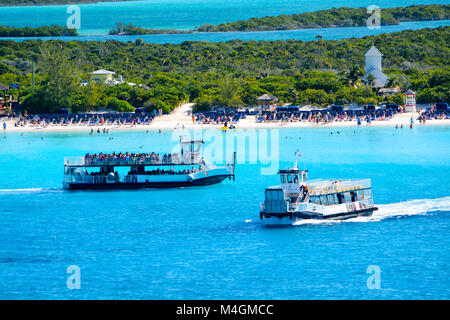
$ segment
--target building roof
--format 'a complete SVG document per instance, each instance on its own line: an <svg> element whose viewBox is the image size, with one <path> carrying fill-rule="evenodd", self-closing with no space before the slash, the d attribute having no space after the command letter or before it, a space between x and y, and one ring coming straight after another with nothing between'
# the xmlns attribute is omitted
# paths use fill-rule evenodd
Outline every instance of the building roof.
<svg viewBox="0 0 450 320"><path fill-rule="evenodd" d="M365 54L365 56L380 56L380 57L384 55L374 46L372 46Z"/></svg>
<svg viewBox="0 0 450 320"><path fill-rule="evenodd" d="M98 70L97 70L89 74L92 75L107 75L111 74L112 75L116 73L114 72L102 69Z"/></svg>
<svg viewBox="0 0 450 320"><path fill-rule="evenodd" d="M9 88L1 83L0 84L0 91L5 91L9 90Z"/></svg>
<svg viewBox="0 0 450 320"><path fill-rule="evenodd" d="M259 101L272 101L277 102L279 99L276 97L272 95L267 94L263 94L263 95L257 98L256 100Z"/></svg>
<svg viewBox="0 0 450 320"><path fill-rule="evenodd" d="M410 89L409 89L403 94L406 95L415 95L416 93Z"/></svg>
<svg viewBox="0 0 450 320"><path fill-rule="evenodd" d="M384 87L389 77L381 71L375 68L373 68L369 70L363 78L366 79L367 79L369 74L373 75L374 79L375 77L374 86L372 87L379 88Z"/></svg>
<svg viewBox="0 0 450 320"><path fill-rule="evenodd" d="M378 93L383 94L395 94L400 93L400 89L397 87L393 88L383 88L379 89Z"/></svg>

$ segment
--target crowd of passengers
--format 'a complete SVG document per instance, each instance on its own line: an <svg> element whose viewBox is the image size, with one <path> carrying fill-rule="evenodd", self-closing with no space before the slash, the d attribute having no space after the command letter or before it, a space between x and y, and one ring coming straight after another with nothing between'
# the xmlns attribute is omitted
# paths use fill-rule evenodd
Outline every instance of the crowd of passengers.
<svg viewBox="0 0 450 320"><path fill-rule="evenodd" d="M130 152L122 153L114 153L108 154L103 153L95 154L91 154L87 153L85 156L85 159L94 163L99 161L110 160L127 162L130 161L146 161L166 163L175 163L179 162L179 158L178 154L168 154L160 155L153 152L151 153L128 153Z"/></svg>
<svg viewBox="0 0 450 320"><path fill-rule="evenodd" d="M152 121L155 115L151 113L143 113L139 114L131 113L118 112L116 113L85 113L65 115L63 114L49 114L29 115L25 113L24 115L12 113L9 119L13 120L16 127L18 127L30 125L43 127L54 126L90 126L113 125L128 125L132 126L145 125L149 125Z"/></svg>
<svg viewBox="0 0 450 320"><path fill-rule="evenodd" d="M110 160L127 162L130 161L138 161L136 162L145 161L149 161L159 163L178 163L180 159L178 154L165 154L161 155L153 152L149 153L134 153L126 152L124 153L120 152L118 153L115 152L111 153L104 153L92 154L88 153L85 155L85 159L94 163L99 161Z"/></svg>
<svg viewBox="0 0 450 320"><path fill-rule="evenodd" d="M193 167L190 169L176 170L173 168L169 169L171 170L161 169L157 169L149 171L133 171L128 172L129 175L136 174L155 175L166 175L185 174L189 174L194 173L200 170Z"/></svg>
<svg viewBox="0 0 450 320"><path fill-rule="evenodd" d="M159 155L155 153L130 153L128 152L124 153L120 152L118 153L114 152L109 154L100 152L102 153L94 154L87 153L85 156L85 159L99 159L104 160L108 159L129 160L144 159L148 159L159 160Z"/></svg>
<svg viewBox="0 0 450 320"><path fill-rule="evenodd" d="M166 170L168 169L157 169L149 171L139 171L133 170L134 168L132 170L128 172L128 175L134 175L138 174L145 175L172 175L189 174L194 173L200 171L200 167L197 169L193 167L190 169L176 170L173 168ZM90 176L95 177L105 177L112 174L105 171L104 172L92 171L94 172L90 172L86 173ZM114 178L115 177L119 177L119 173L117 171L113 173Z"/></svg>

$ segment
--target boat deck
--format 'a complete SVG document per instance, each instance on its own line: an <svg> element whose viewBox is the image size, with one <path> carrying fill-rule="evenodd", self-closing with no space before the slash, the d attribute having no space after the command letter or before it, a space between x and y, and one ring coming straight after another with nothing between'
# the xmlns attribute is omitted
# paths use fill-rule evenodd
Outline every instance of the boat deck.
<svg viewBox="0 0 450 320"><path fill-rule="evenodd" d="M201 158L197 157L191 158L183 158L183 159L178 156L172 156L172 159L166 159L154 157L142 157L112 158L96 158L74 157L68 157L64 158L64 165L71 167L94 167L111 166L115 167L146 166L163 166L186 165L200 165L205 163Z"/></svg>

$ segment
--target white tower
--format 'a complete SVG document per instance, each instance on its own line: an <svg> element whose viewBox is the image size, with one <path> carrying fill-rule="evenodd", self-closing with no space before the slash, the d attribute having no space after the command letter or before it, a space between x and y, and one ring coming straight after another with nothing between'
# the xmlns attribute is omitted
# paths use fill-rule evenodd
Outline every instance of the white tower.
<svg viewBox="0 0 450 320"><path fill-rule="evenodd" d="M374 46L372 46L370 50L366 52L365 56L366 68L366 74L372 69L377 69L382 72L382 60L383 54Z"/></svg>
<svg viewBox="0 0 450 320"><path fill-rule="evenodd" d="M366 69L364 78L367 78L369 74L372 74L375 79L374 87L384 87L386 83L389 78L382 71L382 60L383 54L373 45L365 54Z"/></svg>

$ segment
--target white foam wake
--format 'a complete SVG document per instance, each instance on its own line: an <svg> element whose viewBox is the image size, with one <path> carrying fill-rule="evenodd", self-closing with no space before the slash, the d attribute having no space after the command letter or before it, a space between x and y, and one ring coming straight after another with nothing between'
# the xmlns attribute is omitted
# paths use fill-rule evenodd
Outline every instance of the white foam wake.
<svg viewBox="0 0 450 320"><path fill-rule="evenodd" d="M374 212L372 216L366 217L361 217L345 220L300 220L293 223L293 225L313 224L330 223L353 222L366 222L379 221L390 218L398 218L408 216L423 215L438 211L450 211L450 196L436 199L420 199L396 203L377 205L378 210Z"/></svg>
<svg viewBox="0 0 450 320"><path fill-rule="evenodd" d="M61 192L64 190L57 188L18 188L16 189L0 189L0 194L5 193L34 193L53 192Z"/></svg>

